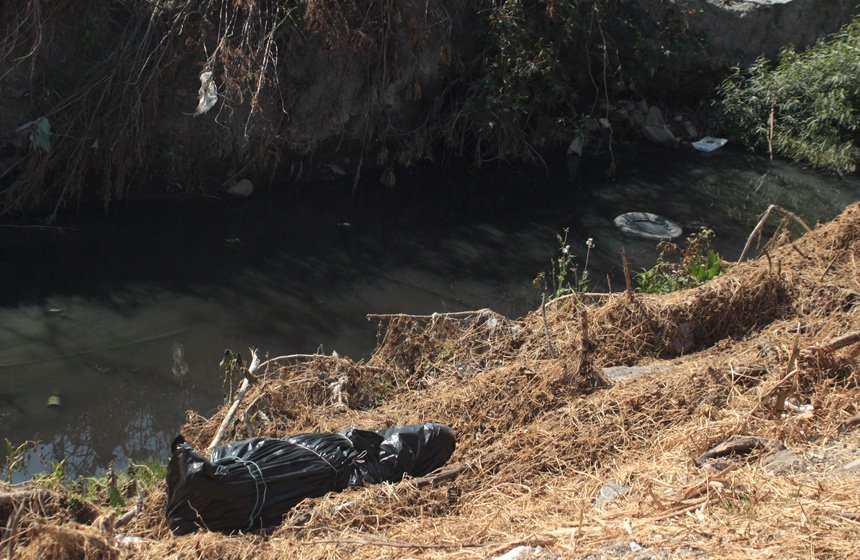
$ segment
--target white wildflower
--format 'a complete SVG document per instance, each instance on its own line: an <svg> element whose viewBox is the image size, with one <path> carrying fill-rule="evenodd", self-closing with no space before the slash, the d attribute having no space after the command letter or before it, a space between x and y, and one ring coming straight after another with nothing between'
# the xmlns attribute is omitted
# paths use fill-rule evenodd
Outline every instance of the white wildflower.
<svg viewBox="0 0 860 560"><path fill-rule="evenodd" d="M586 242L586 245L588 249L593 249L595 245L593 239L594 238L588 238Z"/></svg>

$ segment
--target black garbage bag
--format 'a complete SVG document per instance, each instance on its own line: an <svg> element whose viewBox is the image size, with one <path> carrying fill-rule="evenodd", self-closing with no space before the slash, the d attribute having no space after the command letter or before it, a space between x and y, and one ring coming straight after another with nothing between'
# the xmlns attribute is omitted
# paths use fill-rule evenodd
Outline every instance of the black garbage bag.
<svg viewBox="0 0 860 560"><path fill-rule="evenodd" d="M446 425L427 423L389 428L381 432L352 428L340 433L317 433L297 435L285 438L255 438L217 447L209 458L194 450L180 434L172 443L167 475L167 519L170 529L179 535L192 532L201 527L214 531L250 530L279 524L284 514L301 500L365 484L400 481L404 475L422 476L445 464L455 449L454 432Z"/></svg>

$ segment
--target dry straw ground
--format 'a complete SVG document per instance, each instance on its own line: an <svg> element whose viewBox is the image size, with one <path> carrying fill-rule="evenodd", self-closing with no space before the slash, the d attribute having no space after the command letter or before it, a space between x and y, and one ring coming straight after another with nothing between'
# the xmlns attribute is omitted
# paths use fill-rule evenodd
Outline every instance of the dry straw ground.
<svg viewBox="0 0 860 560"><path fill-rule="evenodd" d="M120 532L138 537L134 543L120 543L104 509L71 506L62 493L16 488L0 494L0 524L6 526L2 552L22 558L491 558L527 544L536 558L860 558L860 402L858 365L860 322L860 203L832 222L795 241L769 246L764 257L742 264L699 288L662 296L618 294L587 304L574 298L553 302L546 309L553 359L539 310L516 322L489 311L425 317L381 316L379 348L365 364L333 356L277 358L260 369L266 373L244 399L237 418L262 419L265 435L431 421L449 423L458 434L459 445L443 477L367 487L303 502L269 533L231 536L203 532L176 538L168 532L163 518L165 499L163 484L145 499L142 512ZM192 444L205 448L226 412L224 408L212 418L191 417L183 432ZM715 445L742 436L754 436L764 445L707 461L694 460ZM649 375L615 380L604 378L603 367L654 365ZM596 502L595 497L609 480L630 489L615 499ZM246 422L239 421L230 437L247 437ZM774 456L774 439L788 449Z"/></svg>

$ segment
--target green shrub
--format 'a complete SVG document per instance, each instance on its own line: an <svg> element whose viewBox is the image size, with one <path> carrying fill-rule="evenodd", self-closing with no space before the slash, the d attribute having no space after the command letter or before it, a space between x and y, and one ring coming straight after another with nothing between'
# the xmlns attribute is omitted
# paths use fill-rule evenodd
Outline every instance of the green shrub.
<svg viewBox="0 0 860 560"><path fill-rule="evenodd" d="M657 262L654 267L636 274L637 291L645 293L666 293L694 287L719 275L722 269L722 258L710 247L715 232L709 229L704 229L689 236L685 248L670 242L662 242L657 246L660 252ZM679 259L676 263L670 260L672 255L676 255Z"/></svg>
<svg viewBox="0 0 860 560"><path fill-rule="evenodd" d="M738 69L719 87L721 120L729 136L751 147L764 148L771 146L773 151L789 158L808 162L817 167L848 173L856 168L858 153L856 146L860 100L860 19L856 19L838 33L800 54L790 47L783 50L776 66L766 58L760 58L746 70Z"/></svg>
<svg viewBox="0 0 860 560"><path fill-rule="evenodd" d="M605 107L621 95L663 98L688 78L677 71L701 52L704 45L685 22L683 12L671 5L655 7L653 13L642 10L636 3L610 0L479 0L476 27L477 53L463 65L462 87L452 88L452 105L444 119L444 141L457 153L473 156L477 162L501 159L533 161L540 160L542 151L565 146L582 130L585 120L594 116L606 116Z"/></svg>

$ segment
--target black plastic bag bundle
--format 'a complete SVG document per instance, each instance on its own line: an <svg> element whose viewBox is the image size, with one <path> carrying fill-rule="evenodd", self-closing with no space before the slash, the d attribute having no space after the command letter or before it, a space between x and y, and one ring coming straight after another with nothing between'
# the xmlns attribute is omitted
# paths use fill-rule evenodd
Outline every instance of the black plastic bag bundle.
<svg viewBox="0 0 860 560"><path fill-rule="evenodd" d="M427 423L392 428L379 432L352 428L342 433L321 433L292 436L284 439L256 438L217 447L208 459L193 449L181 435L174 440L167 475L168 502L166 515L170 529L178 534L190 533L201 527L216 531L251 530L280 523L284 514L301 500L368 483L393 482L401 480L404 475L422 476L445 464L455 449L455 436L449 426Z"/></svg>

